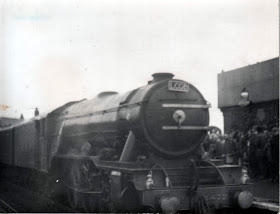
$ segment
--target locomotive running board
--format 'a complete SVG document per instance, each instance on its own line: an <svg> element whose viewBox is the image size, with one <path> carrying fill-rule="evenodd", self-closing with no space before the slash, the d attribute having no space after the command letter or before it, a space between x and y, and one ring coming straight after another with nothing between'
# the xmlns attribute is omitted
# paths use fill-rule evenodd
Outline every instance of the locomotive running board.
<svg viewBox="0 0 280 214"><path fill-rule="evenodd" d="M203 108L201 109L205 108L209 108L211 107L210 105L194 104L162 104L162 107L171 108Z"/></svg>
<svg viewBox="0 0 280 214"><path fill-rule="evenodd" d="M165 130L206 130L210 127L206 126L179 126L181 127L177 126L163 126L162 129Z"/></svg>

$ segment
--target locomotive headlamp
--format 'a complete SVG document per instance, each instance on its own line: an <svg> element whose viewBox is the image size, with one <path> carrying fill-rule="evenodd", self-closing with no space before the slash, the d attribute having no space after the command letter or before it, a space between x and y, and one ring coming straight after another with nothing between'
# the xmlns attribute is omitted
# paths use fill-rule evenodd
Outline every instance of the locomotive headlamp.
<svg viewBox="0 0 280 214"><path fill-rule="evenodd" d="M153 189L154 185L154 182L152 176L152 171L150 171L147 176L146 184L146 188L149 189Z"/></svg>
<svg viewBox="0 0 280 214"><path fill-rule="evenodd" d="M247 167L244 166L242 169L241 182L241 184L248 184L250 177L249 179Z"/></svg>
<svg viewBox="0 0 280 214"><path fill-rule="evenodd" d="M126 116L126 120L129 120L127 121L131 120L131 116L132 117L130 113L127 113Z"/></svg>
<svg viewBox="0 0 280 214"><path fill-rule="evenodd" d="M169 177L166 177L165 179L166 187L169 188L170 186L170 181Z"/></svg>

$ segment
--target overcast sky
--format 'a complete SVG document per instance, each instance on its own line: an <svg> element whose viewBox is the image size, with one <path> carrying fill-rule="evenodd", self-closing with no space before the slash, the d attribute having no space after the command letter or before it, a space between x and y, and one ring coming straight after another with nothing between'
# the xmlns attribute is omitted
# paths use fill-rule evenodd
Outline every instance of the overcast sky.
<svg viewBox="0 0 280 214"><path fill-rule="evenodd" d="M217 74L223 70L227 71L259 62L279 56L278 11L278 0L181 0L66 0L62 1L40 0L24 0L20 1L10 0L0 0L1 4L0 31L0 105L7 105L11 107L5 111L0 109L0 116L19 117L22 112L27 119L33 116L35 107L45 113L70 101L86 98L90 99L100 92L105 91L112 91L125 92L146 84L151 78L151 74L158 72L172 72L176 78L185 80L196 86L204 96L213 106L210 113L211 125L223 126L223 116L217 108Z"/></svg>

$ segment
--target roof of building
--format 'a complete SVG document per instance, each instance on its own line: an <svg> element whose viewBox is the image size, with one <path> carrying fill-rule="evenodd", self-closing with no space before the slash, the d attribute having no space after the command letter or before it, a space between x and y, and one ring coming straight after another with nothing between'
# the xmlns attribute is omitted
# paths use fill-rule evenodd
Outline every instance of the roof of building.
<svg viewBox="0 0 280 214"><path fill-rule="evenodd" d="M1 117L0 118L0 129L3 128L8 127L19 123L23 120L21 120L17 118Z"/></svg>
<svg viewBox="0 0 280 214"><path fill-rule="evenodd" d="M0 120L8 120L15 121L19 121L21 119L16 118L4 117L0 117Z"/></svg>
<svg viewBox="0 0 280 214"><path fill-rule="evenodd" d="M270 101L279 99L279 57L273 59L251 65L233 70L224 72L218 74L218 107L221 108L226 107L237 106L241 98L241 92L245 89L249 94L249 100L253 103L258 103Z"/></svg>

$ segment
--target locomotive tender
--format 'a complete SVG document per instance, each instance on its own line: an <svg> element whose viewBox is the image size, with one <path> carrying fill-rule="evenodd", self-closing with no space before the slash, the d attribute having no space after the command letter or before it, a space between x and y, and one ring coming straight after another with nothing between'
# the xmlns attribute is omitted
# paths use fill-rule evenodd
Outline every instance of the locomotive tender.
<svg viewBox="0 0 280 214"><path fill-rule="evenodd" d="M0 161L6 172L15 175L15 170L20 173L23 178L25 173L29 179L33 179L34 185L38 180L41 188L46 187L46 191L52 191L53 197L62 197L72 207L83 212L151 212L155 211L171 213L181 210L189 210L201 213L206 210L239 207L245 209L252 205L252 186L246 182L246 171L239 166L203 160L201 154L201 144L207 133L209 122L209 104L194 86L184 81L173 79L173 74L167 73L156 73L147 85L120 95L115 92L103 92L93 99L69 103L55 110L44 117L38 116L27 122L0 130Z"/></svg>

